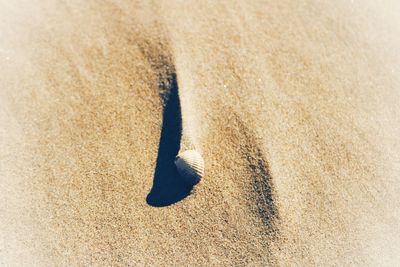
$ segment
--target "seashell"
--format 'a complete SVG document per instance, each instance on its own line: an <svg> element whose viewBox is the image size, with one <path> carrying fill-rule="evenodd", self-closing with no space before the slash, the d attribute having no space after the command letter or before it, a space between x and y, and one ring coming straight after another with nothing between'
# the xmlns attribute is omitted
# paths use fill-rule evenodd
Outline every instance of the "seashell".
<svg viewBox="0 0 400 267"><path fill-rule="evenodd" d="M177 155L175 160L175 164L180 175L185 182L193 186L200 182L201 179L204 174L205 165L202 157L197 151L193 150L187 150Z"/></svg>

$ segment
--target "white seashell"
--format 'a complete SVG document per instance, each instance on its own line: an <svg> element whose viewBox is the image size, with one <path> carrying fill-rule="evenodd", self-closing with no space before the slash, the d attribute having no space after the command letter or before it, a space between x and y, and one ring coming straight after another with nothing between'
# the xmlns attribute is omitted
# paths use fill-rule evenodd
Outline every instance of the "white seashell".
<svg viewBox="0 0 400 267"><path fill-rule="evenodd" d="M175 164L179 173L185 182L191 185L194 185L200 182L201 179L204 174L205 165L202 157L197 151L193 150L187 150L177 155L175 160Z"/></svg>

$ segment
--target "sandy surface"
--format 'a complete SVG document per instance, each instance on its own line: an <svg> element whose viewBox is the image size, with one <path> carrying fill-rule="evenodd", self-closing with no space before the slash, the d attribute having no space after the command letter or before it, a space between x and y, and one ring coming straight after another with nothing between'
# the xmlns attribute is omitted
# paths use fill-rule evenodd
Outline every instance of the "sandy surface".
<svg viewBox="0 0 400 267"><path fill-rule="evenodd" d="M247 265L393 265L400 262L400 90L400 5L398 1L317 1L100 1L1 0L0 9L0 265L8 266ZM177 152L191 148L201 151L206 163L206 174L201 183L192 190L181 184L171 161Z"/></svg>

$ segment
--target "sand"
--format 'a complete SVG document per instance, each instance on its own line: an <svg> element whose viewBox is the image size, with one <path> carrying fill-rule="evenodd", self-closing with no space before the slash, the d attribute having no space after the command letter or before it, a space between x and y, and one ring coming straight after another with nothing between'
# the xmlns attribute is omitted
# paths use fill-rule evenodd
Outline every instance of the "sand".
<svg viewBox="0 0 400 267"><path fill-rule="evenodd" d="M395 1L285 1L64 1L52 0L28 1L0 1L0 266L266 266L394 265L400 261L400 110L400 56L398 49L400 44L399 3ZM182 184L172 162L177 152L194 148L204 156L207 171L200 184L193 188Z"/></svg>

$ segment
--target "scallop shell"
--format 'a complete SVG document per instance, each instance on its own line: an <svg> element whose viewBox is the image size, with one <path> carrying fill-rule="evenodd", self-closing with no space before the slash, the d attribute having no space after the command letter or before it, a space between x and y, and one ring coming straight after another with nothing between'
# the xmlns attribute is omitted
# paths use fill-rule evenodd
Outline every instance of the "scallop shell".
<svg viewBox="0 0 400 267"><path fill-rule="evenodd" d="M177 155L175 160L175 164L179 173L185 182L191 185L195 185L195 184L199 183L204 173L205 164L203 159L201 155L197 151L193 150L187 150Z"/></svg>

